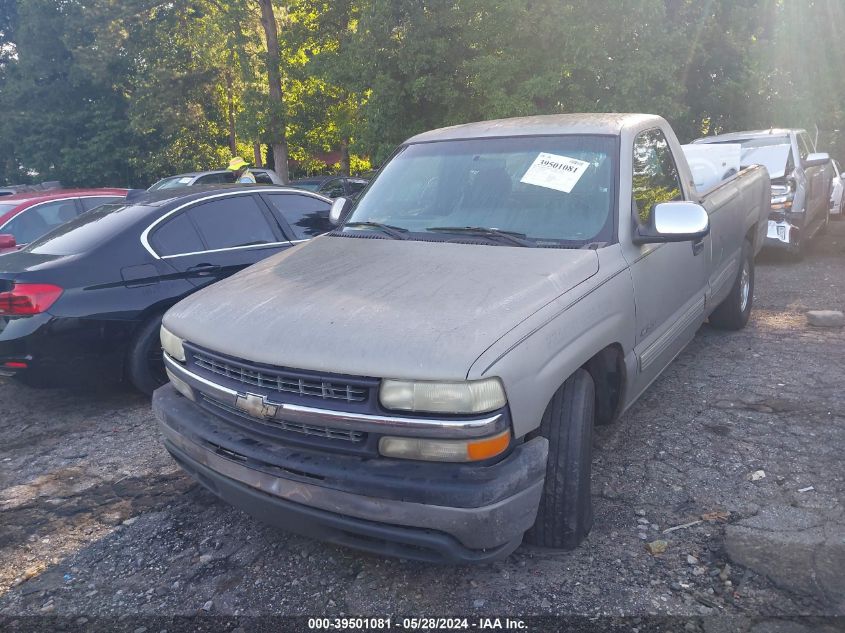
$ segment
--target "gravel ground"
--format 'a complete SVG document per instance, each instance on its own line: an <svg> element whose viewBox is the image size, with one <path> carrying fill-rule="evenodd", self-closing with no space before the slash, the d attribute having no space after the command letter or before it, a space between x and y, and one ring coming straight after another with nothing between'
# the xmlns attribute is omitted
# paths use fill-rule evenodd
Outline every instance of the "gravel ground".
<svg viewBox="0 0 845 633"><path fill-rule="evenodd" d="M522 547L506 561L488 566L445 567L370 556L274 530L221 503L181 473L160 443L148 400L131 392L114 390L83 394L62 390L33 390L10 381L0 383L0 616L46 615L96 618L134 615L249 614L323 615L574 614L590 616L674 615L779 616L845 615L835 596L771 579L728 559L725 543L726 528L772 507L788 506L809 510L841 528L845 503L842 450L845 445L845 331L808 327L803 313L810 309L845 309L845 224L835 223L804 263L796 264L771 256L758 261L754 314L745 331L727 334L704 326L694 341L621 421L597 430L593 490L597 523L587 542L576 551L564 553ZM645 545L660 538L668 543L665 553L651 554ZM766 477L751 481L752 472L763 470ZM664 534L665 529L697 522Z"/></svg>

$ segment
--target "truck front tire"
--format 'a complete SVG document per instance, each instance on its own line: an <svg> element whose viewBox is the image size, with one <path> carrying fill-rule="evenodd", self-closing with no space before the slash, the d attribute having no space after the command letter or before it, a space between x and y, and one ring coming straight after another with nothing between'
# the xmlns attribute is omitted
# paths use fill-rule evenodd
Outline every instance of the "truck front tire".
<svg viewBox="0 0 845 633"><path fill-rule="evenodd" d="M720 329L737 330L744 328L750 318L753 302L754 280L754 263L753 248L750 240L745 240L743 244L740 268L730 293L727 297L713 312L709 317L709 321L712 326Z"/></svg>
<svg viewBox="0 0 845 633"><path fill-rule="evenodd" d="M593 431L595 412L595 385L591 376L585 369L579 369L556 391L543 416L540 427L535 434L547 438L550 443L544 487L535 523L525 536L525 542L537 546L562 549L575 549L588 534L593 524L593 513L590 487Z"/></svg>

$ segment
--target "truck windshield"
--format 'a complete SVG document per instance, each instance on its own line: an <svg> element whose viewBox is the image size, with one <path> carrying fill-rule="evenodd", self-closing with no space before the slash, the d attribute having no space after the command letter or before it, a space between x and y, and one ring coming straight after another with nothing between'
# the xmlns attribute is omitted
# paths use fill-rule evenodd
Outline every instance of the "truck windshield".
<svg viewBox="0 0 845 633"><path fill-rule="evenodd" d="M399 231L403 239L448 240L474 238L511 246L576 247L599 242L612 242L614 233L613 203L616 166L616 138L611 136L569 135L471 139L412 144L402 147L385 167L355 208L340 232L369 231L396 236Z"/></svg>

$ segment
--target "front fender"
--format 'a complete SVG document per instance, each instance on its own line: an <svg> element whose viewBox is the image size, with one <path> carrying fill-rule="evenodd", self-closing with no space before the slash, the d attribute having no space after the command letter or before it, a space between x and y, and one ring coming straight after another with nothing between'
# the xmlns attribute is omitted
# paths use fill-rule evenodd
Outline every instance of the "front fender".
<svg viewBox="0 0 845 633"><path fill-rule="evenodd" d="M597 274L546 306L505 334L476 359L468 373L468 380L497 375L503 380L512 416L515 436L520 437L539 427L544 410L555 392L570 375L608 345L619 343L627 359L632 355L635 333L633 285L627 264L617 244L600 250L600 270Z"/></svg>

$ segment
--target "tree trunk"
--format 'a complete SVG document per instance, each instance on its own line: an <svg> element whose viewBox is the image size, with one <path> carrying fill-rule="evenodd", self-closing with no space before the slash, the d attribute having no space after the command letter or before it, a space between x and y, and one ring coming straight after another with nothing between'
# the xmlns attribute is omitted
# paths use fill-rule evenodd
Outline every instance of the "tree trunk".
<svg viewBox="0 0 845 633"><path fill-rule="evenodd" d="M261 21L265 35L267 47L267 69L269 88L270 106L268 130L269 140L272 147L274 160L274 169L284 183L288 183L289 179L288 168L288 149L285 130L284 101L281 83L280 50L277 25L274 11L273 0L258 0L262 15Z"/></svg>
<svg viewBox="0 0 845 633"><path fill-rule="evenodd" d="M340 173L347 176L350 176L350 156L349 149L350 139L347 137L342 137L340 143L340 148L341 156L339 164Z"/></svg>
<svg viewBox="0 0 845 633"><path fill-rule="evenodd" d="M233 79L231 70L226 73L226 80L228 115L229 146L233 157L237 151L236 138L235 115Z"/></svg>
<svg viewBox="0 0 845 633"><path fill-rule="evenodd" d="M253 145L254 159L254 166L259 168L263 167L261 145L259 141L255 141Z"/></svg>

